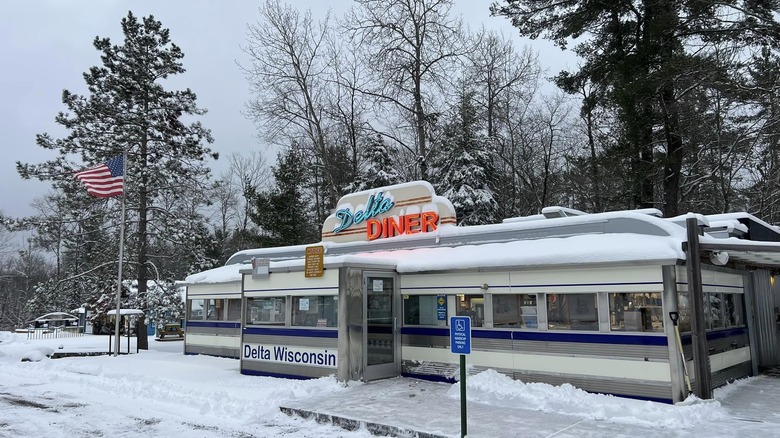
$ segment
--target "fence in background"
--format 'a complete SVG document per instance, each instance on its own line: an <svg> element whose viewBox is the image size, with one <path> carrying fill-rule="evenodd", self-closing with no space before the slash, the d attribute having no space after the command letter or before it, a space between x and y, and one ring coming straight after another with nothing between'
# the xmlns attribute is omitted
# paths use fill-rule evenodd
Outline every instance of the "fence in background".
<svg viewBox="0 0 780 438"><path fill-rule="evenodd" d="M54 328L33 328L16 330L16 333L27 333L27 340L48 339L80 337L84 335L82 332L80 327L56 327Z"/></svg>

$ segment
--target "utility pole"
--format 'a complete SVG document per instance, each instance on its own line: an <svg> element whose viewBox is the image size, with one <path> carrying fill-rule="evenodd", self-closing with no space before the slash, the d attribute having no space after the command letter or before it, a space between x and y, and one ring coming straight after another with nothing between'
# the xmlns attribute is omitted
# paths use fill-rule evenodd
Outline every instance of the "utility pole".
<svg viewBox="0 0 780 438"><path fill-rule="evenodd" d="M687 246L687 262L688 291L691 305L691 323L692 345L696 387L695 395L702 399L711 399L712 397L709 355L706 333L704 307L704 298L702 284L699 242L700 230L698 218L694 214L689 214L686 219L687 235L688 239Z"/></svg>

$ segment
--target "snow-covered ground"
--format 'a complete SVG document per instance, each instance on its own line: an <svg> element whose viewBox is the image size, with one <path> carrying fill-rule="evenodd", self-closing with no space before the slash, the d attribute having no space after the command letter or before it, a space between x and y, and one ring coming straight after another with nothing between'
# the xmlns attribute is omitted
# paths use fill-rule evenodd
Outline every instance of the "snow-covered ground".
<svg viewBox="0 0 780 438"><path fill-rule="evenodd" d="M416 381L412 379L392 379L376 385L353 383L345 387L332 377L303 381L240 375L238 360L181 354L183 342L150 342L150 350L127 355L49 359L46 355L53 352L107 351L108 338L103 336L27 341L25 335L0 332L0 437L79 437L83 436L144 437L164 436L169 437L370 437L366 429L352 432L279 413L280 405L347 412L368 417L384 410L390 421L408 429L457 436L459 386ZM468 398L476 436L518 436L511 430L496 435L479 422L494 424L500 432L502 419L524 423L526 436L557 436L640 435L654 429L658 436L697 436L697 431L719 431L719 424L731 431L725 437L741 431L740 435L777 430L780 437L780 423L738 422L722 401L759 378L746 379L716 391L717 401L674 406L587 393L568 385L524 384L490 370L468 378ZM126 338L121 349L126 350Z"/></svg>
<svg viewBox="0 0 780 438"><path fill-rule="evenodd" d="M303 381L245 376L240 374L238 360L182 355L183 342L157 342L150 339L150 350L137 353L131 343L131 355L79 357L22 362L23 356L39 360L48 351L107 351L109 337L86 335L80 338L27 341L25 335L0 332L0 437L80 437L84 436L139 437L274 437L279 436L302 437L370 437L367 431L348 432L338 428L290 417L280 412L279 405L297 399L324 397L346 389L333 378ZM126 339L122 339L122 351L126 351Z"/></svg>

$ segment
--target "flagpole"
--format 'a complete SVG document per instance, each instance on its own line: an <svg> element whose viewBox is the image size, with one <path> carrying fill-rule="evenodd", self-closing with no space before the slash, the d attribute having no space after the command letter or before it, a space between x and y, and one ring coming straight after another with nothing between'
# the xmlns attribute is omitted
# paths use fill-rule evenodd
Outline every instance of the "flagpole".
<svg viewBox="0 0 780 438"><path fill-rule="evenodd" d="M123 160L122 164L123 168L122 178L123 176L121 202L121 219L119 245L118 275L117 286L116 308L115 323L115 336L116 334L114 356L117 358L120 346L120 321L122 281L123 273L123 257L124 243L125 221L125 212L126 184L125 180L126 176L127 158L127 148L123 146Z"/></svg>

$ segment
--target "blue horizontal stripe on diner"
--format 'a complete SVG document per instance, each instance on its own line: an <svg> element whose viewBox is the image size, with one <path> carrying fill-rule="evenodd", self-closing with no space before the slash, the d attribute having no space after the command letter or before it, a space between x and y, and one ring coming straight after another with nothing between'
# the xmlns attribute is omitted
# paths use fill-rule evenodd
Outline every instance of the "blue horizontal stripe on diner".
<svg viewBox="0 0 780 438"><path fill-rule="evenodd" d="M559 342L588 343L610 344L617 345L639 345L662 346L668 345L667 337L663 333L656 335L645 335L602 333L574 333L568 332L564 333L550 332L526 332L517 331L512 332L514 340L546 341Z"/></svg>
<svg viewBox="0 0 780 438"><path fill-rule="evenodd" d="M321 329L299 328L288 328L256 327L246 327L242 330L244 334L253 335L279 336L302 337L338 338L338 329Z"/></svg>
<svg viewBox="0 0 780 438"><path fill-rule="evenodd" d="M186 326L191 327L198 327L221 328L240 328L242 323L238 322L227 322L205 321L190 321L186 321Z"/></svg>
<svg viewBox="0 0 780 438"><path fill-rule="evenodd" d="M448 377L441 375L427 374L402 372L400 376L404 377L436 382L453 383L453 384L459 382L453 377ZM646 397L634 395L627 395L614 392L605 392L599 391L592 394L604 394L633 399L650 401L668 404L673 404L673 400L669 398Z"/></svg>
<svg viewBox="0 0 780 438"><path fill-rule="evenodd" d="M563 333L555 332L492 330L472 330L472 338L479 339L505 339L539 341L607 344L630 345L643 345L666 346L668 342L665 334L653 335L643 335L600 333L573 333L569 332ZM401 334L449 337L449 328L405 327L401 329Z"/></svg>
<svg viewBox="0 0 780 438"><path fill-rule="evenodd" d="M299 380L307 380L316 379L320 377L302 376L298 375L278 373L264 372L253 370L245 369L241 369L240 373L244 375L260 376L269 377L290 379Z"/></svg>
<svg viewBox="0 0 780 438"><path fill-rule="evenodd" d="M262 289L250 289L244 290L244 293L249 292L276 292L289 291L310 290L314 291L321 290L338 290L339 286L335 284L334 286L314 287L300 287L284 288Z"/></svg>
<svg viewBox="0 0 780 438"><path fill-rule="evenodd" d="M726 338L730 337L742 335L747 333L747 329L748 328L744 327L737 328L707 332L707 341Z"/></svg>
<svg viewBox="0 0 780 438"><path fill-rule="evenodd" d="M239 360L239 357L234 356L218 355L204 353L198 352L189 352L185 351L183 355L193 355L191 356L201 355L205 356L223 358L230 359Z"/></svg>
<svg viewBox="0 0 780 438"><path fill-rule="evenodd" d="M400 290L416 290L439 289L482 289L483 285L464 285L460 286L419 286L401 287ZM490 287L495 288L502 288L511 287L508 285L490 285Z"/></svg>
<svg viewBox="0 0 780 438"><path fill-rule="evenodd" d="M417 335L438 336L449 336L449 327L442 328L424 327L401 327L401 334Z"/></svg>
<svg viewBox="0 0 780 438"><path fill-rule="evenodd" d="M738 336L748 333L747 327L739 327L737 328L722 330L709 331L705 334L708 341L727 338L729 337ZM692 336L690 332L685 332L687 333L681 335L681 340L683 345L690 345L692 342Z"/></svg>
<svg viewBox="0 0 780 438"><path fill-rule="evenodd" d="M594 286L610 286L633 285L662 285L663 281L649 281L647 282L611 282L589 283L563 283L541 284L521 284L499 285L489 285L490 288L523 288L546 287L571 287ZM439 289L481 289L483 285L470 285L466 286L425 286L403 287L401 289L402 291Z"/></svg>
<svg viewBox="0 0 780 438"><path fill-rule="evenodd" d="M449 327L439 328L441 327L401 327L401 334L413 335L438 336L449 337L450 331ZM499 330L488 330L472 329L472 338L503 339L511 339L512 333L511 331Z"/></svg>
<svg viewBox="0 0 780 438"><path fill-rule="evenodd" d="M722 284L702 283L702 286L721 287L725 288L744 289L744 286L726 285ZM688 282L678 282L675 284L682 285L688 285ZM718 292L704 292L707 293L720 293Z"/></svg>

